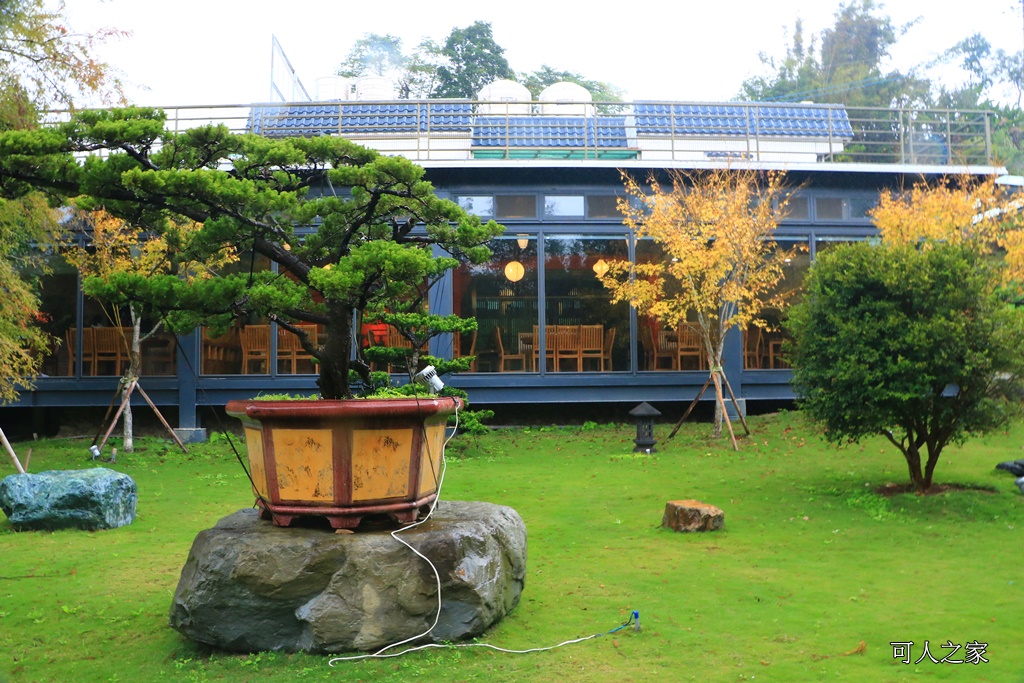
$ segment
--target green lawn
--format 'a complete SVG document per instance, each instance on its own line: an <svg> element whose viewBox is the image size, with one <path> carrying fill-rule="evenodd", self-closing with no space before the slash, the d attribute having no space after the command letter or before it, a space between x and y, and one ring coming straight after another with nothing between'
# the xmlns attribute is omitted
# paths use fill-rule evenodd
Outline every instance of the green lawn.
<svg viewBox="0 0 1024 683"><path fill-rule="evenodd" d="M187 457L160 439L143 438L137 454L121 454L113 468L134 476L139 488L139 518L127 528L99 532L15 533L0 514L0 681L704 681L1024 681L1024 620L1022 615L1024 500L1009 474L992 469L999 461L1023 457L1024 425L947 451L937 469L936 482L990 487L992 491L962 490L936 496L879 496L876 487L908 479L900 455L880 440L840 449L826 446L796 412L750 419L754 433L735 454L726 441L710 441L708 424L689 424L652 456L633 455L631 425L500 430L480 438L460 437L451 445L443 498L491 501L517 508L529 530L528 577L521 604L481 640L509 649L535 648L612 629L640 610L642 632L630 630L541 653L518 655L479 649L433 649L398 658L328 666L328 657L274 653L244 655L213 652L188 642L167 626L167 612L194 534L251 503L246 477L224 440L193 447ZM665 501L691 497L720 506L726 513L725 530L709 534L679 534L659 528ZM31 470L89 467L86 441L53 440L15 445L20 453L33 446ZM927 639L937 660L950 653L943 644L985 643L985 664L915 664ZM914 641L909 665L894 659L892 641ZM14 472L7 460L0 463L0 477ZM656 436L664 440L670 427L660 424Z"/></svg>

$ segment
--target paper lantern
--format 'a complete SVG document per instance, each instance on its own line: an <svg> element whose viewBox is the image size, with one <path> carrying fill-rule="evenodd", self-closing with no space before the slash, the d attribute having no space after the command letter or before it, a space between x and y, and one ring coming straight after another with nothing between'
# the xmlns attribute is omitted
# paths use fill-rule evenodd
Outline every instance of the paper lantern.
<svg viewBox="0 0 1024 683"><path fill-rule="evenodd" d="M525 271L524 265L517 261L510 261L505 267L504 272L507 279L512 282L517 282L524 277Z"/></svg>

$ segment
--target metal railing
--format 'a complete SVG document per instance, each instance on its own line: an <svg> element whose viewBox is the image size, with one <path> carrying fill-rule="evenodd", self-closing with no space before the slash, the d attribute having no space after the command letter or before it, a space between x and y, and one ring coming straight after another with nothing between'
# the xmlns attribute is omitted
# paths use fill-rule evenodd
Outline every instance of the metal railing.
<svg viewBox="0 0 1024 683"><path fill-rule="evenodd" d="M466 100L404 100L164 107L169 131L180 131L206 124L222 124L235 132L253 132L271 137L340 135L380 151L429 161L497 159L600 159L681 163L744 160L763 162L819 162L945 166L989 166L993 165L992 134L996 113L978 110L847 108L837 105L798 104L638 102L634 103L474 102ZM66 112L53 112L49 120L55 122L66 118Z"/></svg>

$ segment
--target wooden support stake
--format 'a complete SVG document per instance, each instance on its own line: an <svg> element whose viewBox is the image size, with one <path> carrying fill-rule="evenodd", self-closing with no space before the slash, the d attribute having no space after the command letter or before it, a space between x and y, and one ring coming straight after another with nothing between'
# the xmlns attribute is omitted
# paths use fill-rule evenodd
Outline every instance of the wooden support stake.
<svg viewBox="0 0 1024 683"><path fill-rule="evenodd" d="M683 415L678 421L666 441L674 437L683 423L692 411L711 383L713 377L709 374L708 378L695 398Z"/></svg>
<svg viewBox="0 0 1024 683"><path fill-rule="evenodd" d="M747 436L751 434L744 415L743 414L726 375L723 372L722 379L729 394L729 395L744 428Z"/></svg>
<svg viewBox="0 0 1024 683"><path fill-rule="evenodd" d="M0 429L0 440L9 456L20 474L25 474L26 472L2 429Z"/></svg>
<svg viewBox="0 0 1024 683"><path fill-rule="evenodd" d="M139 384L135 384L135 388L137 388L160 421L170 434L172 438L182 450L183 452L187 453L187 449L171 426L167 422L164 417Z"/></svg>
<svg viewBox="0 0 1024 683"><path fill-rule="evenodd" d="M716 391L716 397L722 411L724 420L728 428L734 450L739 451L738 446L730 418L729 418L725 404L721 385L717 372L712 372L712 379L714 380Z"/></svg>

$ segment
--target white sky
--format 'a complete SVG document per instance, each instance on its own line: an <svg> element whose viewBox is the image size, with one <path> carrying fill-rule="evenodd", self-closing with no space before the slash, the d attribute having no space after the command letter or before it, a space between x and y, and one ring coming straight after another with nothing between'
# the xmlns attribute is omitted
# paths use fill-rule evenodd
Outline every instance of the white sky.
<svg viewBox="0 0 1024 683"><path fill-rule="evenodd" d="M515 72L532 71L544 64L614 84L626 91L626 99L721 101L734 98L745 78L762 72L758 53L782 56L796 18L804 19L805 36L832 25L839 0L678 0L674 3L628 2L605 3L523 0L513 2L309 0L301 2L254 0L177 0L165 4L139 0L66 0L71 27L78 31L107 27L129 30L132 34L95 50L98 57L118 68L129 86L128 95L134 103L153 106L243 104L270 100L271 37L275 35L311 96L318 78L332 75L353 45L365 32L399 35L408 51L426 36L442 43L453 27L465 27L477 20L491 22L495 38ZM921 18L898 43L893 65L903 71L934 56L973 33L981 33L997 48L1016 53L1024 47L1021 0L975 0L970 3L891 0L881 5L897 25Z"/></svg>

